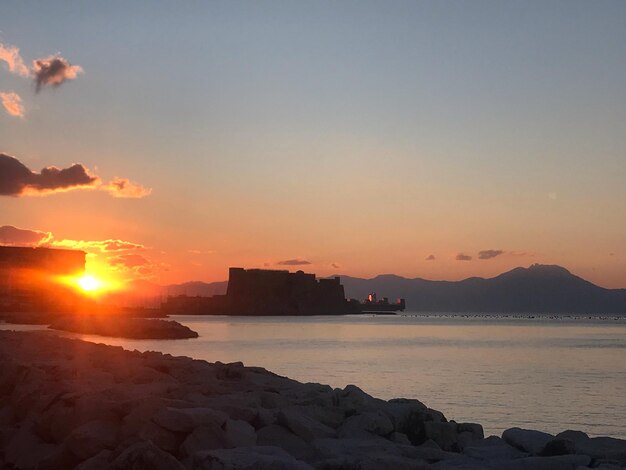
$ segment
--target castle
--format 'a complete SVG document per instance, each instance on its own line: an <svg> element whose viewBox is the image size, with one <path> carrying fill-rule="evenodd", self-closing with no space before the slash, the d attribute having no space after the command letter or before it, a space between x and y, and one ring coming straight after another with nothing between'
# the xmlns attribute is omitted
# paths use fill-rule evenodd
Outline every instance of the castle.
<svg viewBox="0 0 626 470"><path fill-rule="evenodd" d="M346 314L359 312L358 303L346 300L344 290L339 277L328 279L316 279L315 275L298 271L294 273L284 270L247 269L232 267L229 271L229 278L227 294L208 297L189 297L185 296L171 297L161 306L166 313L175 314L219 314L242 315L287 315Z"/></svg>

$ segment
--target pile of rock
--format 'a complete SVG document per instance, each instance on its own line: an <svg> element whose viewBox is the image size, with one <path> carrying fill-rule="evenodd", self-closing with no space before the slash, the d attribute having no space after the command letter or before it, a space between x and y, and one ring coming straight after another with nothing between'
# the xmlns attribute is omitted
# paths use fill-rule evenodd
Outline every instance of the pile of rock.
<svg viewBox="0 0 626 470"><path fill-rule="evenodd" d="M303 384L255 367L245 367L240 363L212 363L150 352L144 353L58 337L46 332L0 332L0 458L7 468L37 469L75 468L80 470L115 469L283 469L480 469L574 469L590 466L608 469L626 465L626 442L608 438L591 439L582 433L567 432L557 436L517 429L506 430L502 438L484 438L481 425L448 421L442 413L428 408L417 400L400 399L385 401L373 398L353 385L340 390L317 384Z"/></svg>
<svg viewBox="0 0 626 470"><path fill-rule="evenodd" d="M119 315L108 315L104 314L94 315L79 314L59 317L51 321L49 328L69 332L135 339L183 339L196 338L200 335L188 327L172 320L136 318Z"/></svg>

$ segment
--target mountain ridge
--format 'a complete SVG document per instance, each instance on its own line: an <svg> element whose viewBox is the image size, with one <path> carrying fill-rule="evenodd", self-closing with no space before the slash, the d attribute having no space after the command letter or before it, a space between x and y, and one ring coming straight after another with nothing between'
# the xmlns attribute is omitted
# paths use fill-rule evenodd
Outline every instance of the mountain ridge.
<svg viewBox="0 0 626 470"><path fill-rule="evenodd" d="M572 273L562 266L534 264L528 267L517 267L490 278L470 277L458 281L430 280L419 277L408 278L394 274L381 274L371 278L360 278L338 274L344 287L347 298L365 299L371 291L391 299L406 298L407 311L423 312L490 313L551 313L598 314L611 313L626 314L626 289L610 289L598 286ZM177 295L206 296L225 294L228 281L209 282L197 281L162 286L146 281L134 281L135 286L142 287L133 292L131 303L157 306L164 297Z"/></svg>

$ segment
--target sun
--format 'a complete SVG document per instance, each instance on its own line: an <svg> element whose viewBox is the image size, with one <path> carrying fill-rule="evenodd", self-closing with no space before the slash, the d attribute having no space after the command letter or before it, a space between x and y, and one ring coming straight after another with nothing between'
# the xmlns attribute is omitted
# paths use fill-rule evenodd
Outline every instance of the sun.
<svg viewBox="0 0 626 470"><path fill-rule="evenodd" d="M90 275L84 275L76 280L77 284L83 291L88 292L92 292L96 291L102 287L102 282L96 278Z"/></svg>

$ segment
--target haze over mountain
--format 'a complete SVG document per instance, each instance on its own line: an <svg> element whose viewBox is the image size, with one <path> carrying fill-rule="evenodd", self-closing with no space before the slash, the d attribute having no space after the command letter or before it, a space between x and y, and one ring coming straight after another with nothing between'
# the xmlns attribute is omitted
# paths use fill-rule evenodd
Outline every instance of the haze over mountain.
<svg viewBox="0 0 626 470"><path fill-rule="evenodd" d="M560 266L535 264L527 268L519 267L492 278L474 277L459 281L436 281L419 278L406 278L392 274L380 275L370 279L340 276L347 298L365 299L370 292L376 292L379 297L387 297L392 301L398 298L406 298L408 311L431 312L461 312L542 313L617 313L626 314L626 289L608 289L600 287L577 276ZM226 293L228 281L207 283L199 281L163 286L145 281L133 281L131 288L132 294L126 294L118 298L127 304L155 306L168 295L208 296Z"/></svg>
<svg viewBox="0 0 626 470"><path fill-rule="evenodd" d="M408 311L443 312L491 312L514 313L626 313L626 289L606 289L593 284L571 273L561 266L536 264L527 268L519 267L489 279L474 277L459 281L435 281L418 278L409 279L394 275L380 275L371 279L363 279L343 276L342 280L347 296L357 298L364 298L370 291L393 299L401 297L406 299Z"/></svg>

